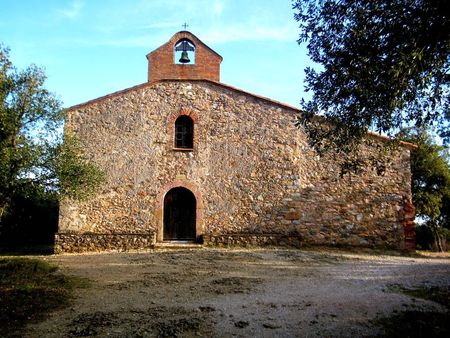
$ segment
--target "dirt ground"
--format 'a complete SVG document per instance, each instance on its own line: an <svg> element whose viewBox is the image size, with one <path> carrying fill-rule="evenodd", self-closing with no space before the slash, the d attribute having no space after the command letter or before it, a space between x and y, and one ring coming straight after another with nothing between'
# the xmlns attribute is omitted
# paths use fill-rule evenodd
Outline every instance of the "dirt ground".
<svg viewBox="0 0 450 338"><path fill-rule="evenodd" d="M313 251L278 249L214 249L204 248L192 250L159 250L147 252L82 254L69 254L45 257L49 261L58 265L63 273L89 279L90 287L77 290L71 307L52 313L47 321L27 327L27 337L227 337L348 337L373 336L379 333L379 328L373 323L374 319L409 309L445 311L439 304L405 295L397 291L398 287L450 286L450 258L417 258L348 253L337 251Z"/></svg>

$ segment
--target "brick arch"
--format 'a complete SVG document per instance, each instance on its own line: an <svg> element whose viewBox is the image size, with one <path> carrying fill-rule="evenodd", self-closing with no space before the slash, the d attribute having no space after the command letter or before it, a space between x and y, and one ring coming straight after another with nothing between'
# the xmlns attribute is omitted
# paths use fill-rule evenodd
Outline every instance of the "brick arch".
<svg viewBox="0 0 450 338"><path fill-rule="evenodd" d="M174 41L176 41L173 45L173 50L175 55L175 48L180 42L185 41L186 41L191 44L194 48L194 54L196 50L197 49L196 44L192 41L193 40L186 37L182 37L177 40Z"/></svg>
<svg viewBox="0 0 450 338"><path fill-rule="evenodd" d="M173 126L174 123L179 116L184 115L188 116L193 120L194 124L197 124L198 122L198 115L195 111L188 109L183 108L173 113L170 114L169 121L168 120L169 125Z"/></svg>
<svg viewBox="0 0 450 338"><path fill-rule="evenodd" d="M198 133L197 127L198 129L198 114L194 111L187 109L181 109L178 111L174 112L169 116L168 123L168 132L170 137L170 141L169 143L170 149L176 149L182 151L186 149L181 149L175 148L174 140L175 136L174 134L175 130L174 126L176 121L178 117L183 116L187 116L191 118L193 122L193 150L195 151L197 149Z"/></svg>
<svg viewBox="0 0 450 338"><path fill-rule="evenodd" d="M174 47L179 43L184 40L189 42L190 43L196 48L196 44L193 41L193 40L187 37L181 37L177 40L173 40L176 42L173 44L173 48Z"/></svg>
<svg viewBox="0 0 450 338"><path fill-rule="evenodd" d="M155 215L157 220L157 228L156 239L159 243L163 241L164 214L164 199L167 193L172 189L178 187L182 187L187 189L192 192L196 200L196 237L197 241L201 242L203 234L203 206L201 194L197 187L193 183L186 181L178 179L164 185L157 196L156 201Z"/></svg>

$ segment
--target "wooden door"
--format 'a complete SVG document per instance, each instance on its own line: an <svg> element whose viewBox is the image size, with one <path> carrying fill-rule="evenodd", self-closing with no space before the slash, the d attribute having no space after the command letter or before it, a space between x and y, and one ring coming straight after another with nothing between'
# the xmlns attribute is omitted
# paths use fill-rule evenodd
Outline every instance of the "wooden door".
<svg viewBox="0 0 450 338"><path fill-rule="evenodd" d="M192 192L185 188L180 187L169 190L164 199L164 223L163 240L195 240L196 236L195 226L196 220L196 202L195 197Z"/></svg>

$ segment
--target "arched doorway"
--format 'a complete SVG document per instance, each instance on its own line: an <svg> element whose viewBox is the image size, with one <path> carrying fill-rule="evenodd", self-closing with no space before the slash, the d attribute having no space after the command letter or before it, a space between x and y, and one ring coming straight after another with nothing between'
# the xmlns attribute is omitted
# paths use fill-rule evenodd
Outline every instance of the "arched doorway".
<svg viewBox="0 0 450 338"><path fill-rule="evenodd" d="M194 241L196 238L196 200L194 194L188 189L181 187L177 187L168 191L164 198L164 215L163 238L164 241L177 240Z"/></svg>

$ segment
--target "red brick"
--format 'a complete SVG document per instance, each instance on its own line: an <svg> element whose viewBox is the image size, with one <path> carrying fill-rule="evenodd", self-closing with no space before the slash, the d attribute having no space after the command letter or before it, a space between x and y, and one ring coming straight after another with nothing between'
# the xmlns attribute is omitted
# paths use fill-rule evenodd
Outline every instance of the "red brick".
<svg viewBox="0 0 450 338"><path fill-rule="evenodd" d="M222 57L207 46L194 35L186 31L182 31L177 33L166 43L147 55L148 63L148 81L151 82L166 79L206 79L220 82L220 64L222 61ZM195 64L175 64L174 51L175 46L180 40L185 38L192 42L195 47Z"/></svg>

